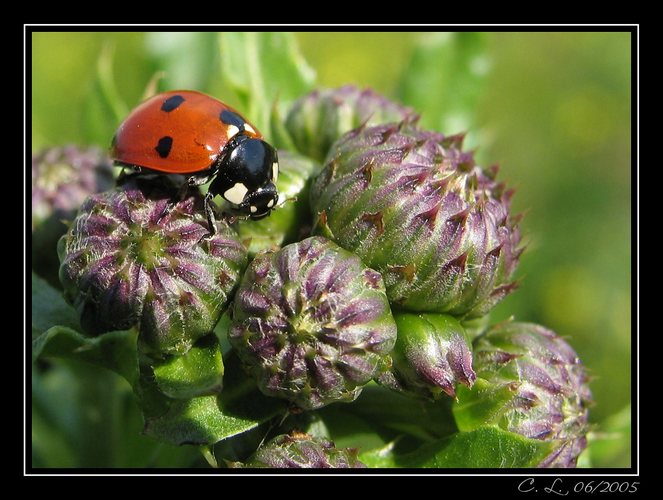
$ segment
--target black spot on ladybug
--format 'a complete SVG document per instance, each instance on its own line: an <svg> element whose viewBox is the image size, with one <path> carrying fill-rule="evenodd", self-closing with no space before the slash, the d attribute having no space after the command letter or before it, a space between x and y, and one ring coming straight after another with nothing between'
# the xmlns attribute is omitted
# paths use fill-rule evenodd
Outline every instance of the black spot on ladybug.
<svg viewBox="0 0 663 500"><path fill-rule="evenodd" d="M165 137L160 138L157 145L154 149L155 149L161 158L167 158L171 150L173 141L172 137L168 136L163 136Z"/></svg>
<svg viewBox="0 0 663 500"><path fill-rule="evenodd" d="M178 95L174 95L165 100L162 105L160 109L166 112L170 112L174 110L180 106L185 100L182 96Z"/></svg>
<svg viewBox="0 0 663 500"><path fill-rule="evenodd" d="M241 132L244 128L244 120L240 116L233 112L225 109L220 113L220 119L224 124L229 125L233 125L237 127Z"/></svg>

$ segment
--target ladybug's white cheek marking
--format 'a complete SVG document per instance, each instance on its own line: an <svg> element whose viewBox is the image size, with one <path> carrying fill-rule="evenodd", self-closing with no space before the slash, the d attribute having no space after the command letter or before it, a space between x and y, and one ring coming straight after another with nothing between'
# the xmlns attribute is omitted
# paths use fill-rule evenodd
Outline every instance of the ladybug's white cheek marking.
<svg viewBox="0 0 663 500"><path fill-rule="evenodd" d="M241 204L248 190L244 184L240 183L236 183L233 187L227 190L223 195L224 198L230 202L237 205Z"/></svg>
<svg viewBox="0 0 663 500"><path fill-rule="evenodd" d="M251 213L256 213L257 211L257 207L253 206L250 206L250 209Z"/></svg>
<svg viewBox="0 0 663 500"><path fill-rule="evenodd" d="M244 123L244 129L248 131L253 134L257 134L255 130L252 126L247 123Z"/></svg>
<svg viewBox="0 0 663 500"><path fill-rule="evenodd" d="M232 137L233 137L239 132L239 128L237 126L233 125L228 125L227 128L227 137L229 141Z"/></svg>
<svg viewBox="0 0 663 500"><path fill-rule="evenodd" d="M274 183L276 182L278 178L278 174L279 166L277 162L274 162L272 166L272 180Z"/></svg>
<svg viewBox="0 0 663 500"><path fill-rule="evenodd" d="M267 206L268 208L272 208L274 204L274 200L270 200L267 204Z"/></svg>

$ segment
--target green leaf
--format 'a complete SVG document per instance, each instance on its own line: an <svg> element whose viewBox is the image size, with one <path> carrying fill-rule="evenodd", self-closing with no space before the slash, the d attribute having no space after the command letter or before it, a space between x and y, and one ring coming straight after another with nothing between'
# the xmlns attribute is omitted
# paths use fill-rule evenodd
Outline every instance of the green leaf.
<svg viewBox="0 0 663 500"><path fill-rule="evenodd" d="M230 310L226 310L218 322L214 329L214 333L219 343L220 347L222 353L230 353L232 348L228 339L228 332L230 328L231 324L231 317Z"/></svg>
<svg viewBox="0 0 663 500"><path fill-rule="evenodd" d="M400 455L394 452L393 442L381 449L360 454L360 460L370 467L441 468L525 468L534 467L553 449L553 443L525 438L519 435L502 430L496 427L487 426L468 432L460 432L439 441L425 444L416 451Z"/></svg>
<svg viewBox="0 0 663 500"><path fill-rule="evenodd" d="M180 399L188 399L199 396L217 393L221 391L224 368L220 347L214 336L208 337L200 341L185 354L181 356L172 356L167 360L159 363L153 367L155 379L160 392L171 398Z"/></svg>
<svg viewBox="0 0 663 500"><path fill-rule="evenodd" d="M249 430L279 413L286 412L285 404L278 400L261 395L253 381L245 376L235 355L229 355L228 370L223 378L224 390L221 395L204 396L187 399L172 399L162 393L180 397L219 389L219 375L224 372L219 346L212 336L210 345L200 344L186 355L179 358L173 358L155 367L139 366L137 350L137 334L134 330L110 332L94 338L88 338L68 327L56 326L49 329L34 340L32 348L33 360L43 357L62 358L83 361L107 368L123 376L133 388L138 397L145 421L144 433L167 443L179 445L187 443L210 444Z"/></svg>
<svg viewBox="0 0 663 500"><path fill-rule="evenodd" d="M462 431L469 431L487 424L497 423L506 409L508 404L512 401L519 383L505 384L493 384L479 377L472 388L459 387L457 391L457 399L453 406L453 412L458 428Z"/></svg>
<svg viewBox="0 0 663 500"><path fill-rule="evenodd" d="M395 441L385 445L382 448L365 451L360 452L358 459L370 468L397 468L396 454L394 452L394 448L396 443Z"/></svg>
<svg viewBox="0 0 663 500"><path fill-rule="evenodd" d="M377 427L376 422L372 422L367 418L363 418L346 411L345 405L331 405L318 412L329 435L315 434L310 428L305 431L312 435L320 435L323 437L327 437L333 441L337 448L355 448L366 451L384 447L387 441L377 432Z"/></svg>
<svg viewBox="0 0 663 500"><path fill-rule="evenodd" d="M353 405L353 412L366 418L372 422L376 420L386 427L426 440L435 439L449 435L457 430L450 408L451 399L445 399L434 402L410 398L384 388L374 385L365 388L361 396Z"/></svg>
<svg viewBox="0 0 663 500"><path fill-rule="evenodd" d="M97 60L96 73L84 102L83 111L83 126L84 140L88 143L106 147L110 145L111 139L117 127L127 114L128 110L126 103L122 100L116 87L113 72L113 55L114 49L112 45L105 44Z"/></svg>
<svg viewBox="0 0 663 500"><path fill-rule="evenodd" d="M216 60L216 34L212 32L148 32L145 36L145 47L154 71L162 72L163 76L159 83L162 90L179 89L206 89L209 83Z"/></svg>
<svg viewBox="0 0 663 500"><path fill-rule="evenodd" d="M144 418L142 410L139 406L135 393L126 385L119 395L118 405L120 409L118 423L120 430L117 436L117 466L124 467L189 467L196 463L200 463L200 458L197 449L193 447L182 447L169 445L155 440L142 434L144 423Z"/></svg>
<svg viewBox="0 0 663 500"><path fill-rule="evenodd" d="M258 425L252 418L240 418L227 414L220 408L218 396L204 396L183 401L174 402L166 414L160 417L146 419L145 433L150 436L172 444L212 444L223 439L242 433Z"/></svg>
<svg viewBox="0 0 663 500"><path fill-rule="evenodd" d="M450 408L451 398L433 402L425 400L410 398L372 383L365 387L357 400L349 405L345 405L322 410L321 415L325 418L326 413L338 411L353 416L358 417L370 423L373 427L378 426L396 431L396 435L404 433L425 441L432 441L451 434L457 431Z"/></svg>
<svg viewBox="0 0 663 500"><path fill-rule="evenodd" d="M107 368L117 373L123 377L133 386L138 382L137 335L136 331L132 330L110 332L94 338L87 338L71 328L60 326L54 326L35 339L32 344L32 352L33 362L42 357L62 358L83 361Z"/></svg>
<svg viewBox="0 0 663 500"><path fill-rule="evenodd" d="M244 375L237 357L233 354L227 359L223 385L224 389L220 395L198 397L187 400L171 400L165 413L152 416L146 415L144 432L148 435L171 444L193 444L204 445L211 444L247 431L276 415L286 411L286 405L279 400L262 395L258 390L253 380Z"/></svg>
<svg viewBox="0 0 663 500"><path fill-rule="evenodd" d="M32 333L33 337L41 334L50 328L55 325L61 325L76 330L80 329L77 315L74 309L66 303L60 292L53 288L48 283L33 272L32 277Z"/></svg>
<svg viewBox="0 0 663 500"><path fill-rule="evenodd" d="M238 96L242 104L242 112L260 129L264 131L269 130L271 110L274 102L278 101L279 105L283 106L308 91L314 83L315 75L302 56L292 33L254 32L224 32L219 34L219 40L222 78Z"/></svg>
<svg viewBox="0 0 663 500"><path fill-rule="evenodd" d="M435 129L447 134L457 133L469 130L474 123L477 101L490 66L490 60L486 53L486 37L484 33L463 32L465 33L422 33L400 85L400 95L404 103L419 111L422 115L420 123L423 127Z"/></svg>

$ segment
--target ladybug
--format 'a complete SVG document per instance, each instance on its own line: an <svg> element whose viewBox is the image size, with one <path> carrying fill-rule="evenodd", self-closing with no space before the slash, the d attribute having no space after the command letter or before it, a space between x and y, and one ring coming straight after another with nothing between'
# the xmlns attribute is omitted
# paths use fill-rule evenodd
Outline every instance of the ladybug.
<svg viewBox="0 0 663 500"><path fill-rule="evenodd" d="M112 141L110 155L117 165L135 168L139 172L146 171L161 174L178 174L188 176L183 189L212 181L205 197L205 210L212 233L215 208L212 199L218 194L229 202L236 213L254 219L266 217L276 205L279 197L276 185L279 168L277 150L266 142L258 130L231 107L212 97L196 91L179 90L158 94L145 101L133 110L119 127Z"/></svg>

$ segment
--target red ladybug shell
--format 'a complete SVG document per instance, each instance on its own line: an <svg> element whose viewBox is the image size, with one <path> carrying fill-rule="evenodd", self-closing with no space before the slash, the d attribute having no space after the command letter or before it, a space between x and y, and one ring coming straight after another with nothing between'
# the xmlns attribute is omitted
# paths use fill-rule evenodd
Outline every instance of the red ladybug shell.
<svg viewBox="0 0 663 500"><path fill-rule="evenodd" d="M123 164L134 165L165 173L186 174L204 171L212 165L232 137L243 129L246 136L259 139L263 136L254 126L242 118L236 110L214 98L196 91L178 90L159 94L145 101L133 110L120 126L115 134L111 147L111 158Z"/></svg>

